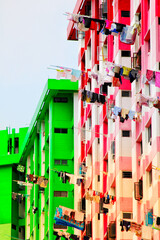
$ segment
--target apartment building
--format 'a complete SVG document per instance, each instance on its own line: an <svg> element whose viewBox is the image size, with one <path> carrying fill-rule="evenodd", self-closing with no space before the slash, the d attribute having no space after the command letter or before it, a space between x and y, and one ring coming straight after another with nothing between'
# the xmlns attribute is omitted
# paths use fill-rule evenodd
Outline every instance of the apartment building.
<svg viewBox="0 0 160 240"><path fill-rule="evenodd" d="M19 238L24 239L32 239L37 240L42 239L55 239L54 231L62 230L72 233L73 231L71 227L56 224L54 220L56 209L59 205L74 209L74 184L64 183L56 173L62 171L74 174L74 120L76 112L76 106L73 104L77 97L78 82L72 82L69 80L64 80L48 79L32 120L23 143L19 158L19 164L25 166L25 172L20 180L25 181L25 193L27 197L22 202L23 207L22 207L25 217L25 231L23 234L19 234ZM40 178L43 182L38 182Z"/></svg>
<svg viewBox="0 0 160 240"><path fill-rule="evenodd" d="M79 127L75 132L76 137L75 142L75 171L79 172L79 168L83 165L88 168L84 175L85 179L85 183L80 186L75 186L76 195L74 200L75 204L75 210L79 209L79 202L85 201L84 208L79 210L85 211L85 230L81 232L81 239L115 239L119 240L124 239L160 239L160 232L158 227L153 224L160 215L159 196L159 175L160 145L159 141L160 135L160 116L159 109L147 103L140 106L140 110L137 110L139 106L138 94L150 100L160 98L160 88L156 86L154 77L152 83L146 81L146 71L149 70L156 72L160 71L160 0L133 0L129 1L119 0L82 0L77 0L73 13L82 15L83 20L79 18L70 18L67 30L67 40L78 40L78 68L84 72L79 83L78 110L78 117L75 123ZM106 72L107 62L137 70L139 74L135 81L130 81L126 78L122 76L121 83L118 87L108 87L105 91L101 91L101 87L95 76L99 79L103 78L103 84L105 81L103 76ZM134 43L130 44L124 43L119 35L111 34L102 34L98 25L100 23L97 19L105 20L126 25L134 26L138 29ZM111 110L115 106L132 111L137 112L136 118L130 118L124 121L118 117L113 119L111 116ZM117 200L112 204L108 205L108 212L107 214L97 201L93 201L93 197L96 193L103 196L106 194ZM99 94L103 94L106 98L105 104L97 104L90 101L84 101L81 93L85 91ZM77 20L82 25L85 21L83 16L90 17L98 24L85 25L78 28L75 23ZM136 226L133 232L130 227L131 223ZM149 220L150 224L145 222L149 215ZM127 222L127 229L122 225ZM90 192L91 198L87 197ZM144 232L148 233L146 238Z"/></svg>
<svg viewBox="0 0 160 240"><path fill-rule="evenodd" d="M12 192L17 192L17 185L12 181L16 178L18 179L21 173L17 171L17 164L19 160L20 150L26 134L28 128L20 128L18 133L13 129L8 128L5 130L1 130L0 133L0 174L1 178L0 187L1 191L0 204L0 239L8 240L11 239L11 236L16 237L19 231L23 231L24 225L24 220L22 216L18 210L18 203L12 199Z"/></svg>

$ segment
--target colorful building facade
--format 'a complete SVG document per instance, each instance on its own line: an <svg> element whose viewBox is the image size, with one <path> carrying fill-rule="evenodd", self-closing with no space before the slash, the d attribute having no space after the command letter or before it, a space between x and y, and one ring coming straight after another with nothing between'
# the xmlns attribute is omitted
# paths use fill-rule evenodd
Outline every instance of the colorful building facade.
<svg viewBox="0 0 160 240"><path fill-rule="evenodd" d="M12 192L17 192L18 189L16 184L12 181L17 178L18 179L20 174L17 170L17 163L19 162L19 158L20 154L19 153L26 134L28 128L20 128L17 134L13 128L11 133L10 129L2 130L0 132L0 170L1 180L0 187L1 191L0 206L0 239L8 240L12 238L10 236L17 237L20 232L24 230L24 216L18 210L18 203L12 199Z"/></svg>
<svg viewBox="0 0 160 240"><path fill-rule="evenodd" d="M78 83L67 80L59 80L49 79L45 87L32 120L25 138L23 144L19 159L20 160L20 164L25 166L26 170L24 174L25 180L27 176L44 177L47 181L46 186L40 186L37 184L31 178L27 179L31 186L27 185L25 188L25 194L29 196L25 198L25 232L21 239L32 239L37 240L42 239L55 239L54 231L64 230L73 233L72 229L65 226L55 224L54 217L56 209L59 205L74 209L74 185L67 182L64 184L56 172L62 171L74 174L74 117L76 111L74 101L77 97Z"/></svg>
<svg viewBox="0 0 160 240"><path fill-rule="evenodd" d="M115 239L119 240L124 239L142 239L143 234L138 235L135 231L123 231L123 227L120 225L123 220L136 223L142 233L142 227L146 226L146 218L147 214L151 213L152 219L160 216L159 195L159 175L160 145L159 141L160 135L160 120L159 109L147 104L142 106L138 114L140 118L133 121L129 119L123 122L119 117L113 120L110 116L110 111L115 105L123 109L128 109L137 112L137 95L140 94L149 98L156 98L160 97L160 88L155 86L155 82L147 84L144 80L147 70L160 72L160 1L133 0L129 1L119 0L97 1L99 0L77 0L73 13L88 16L94 19L107 19L110 21L133 26L136 22L136 25L139 30L133 45L126 44L121 41L119 36L109 35L107 36L91 25L90 29L84 32L76 30L75 25L71 20L68 25L67 34L67 40L78 40L79 47L78 52L78 63L79 69L85 72L79 82L78 113L77 119L74 124L78 126L75 136L79 136L75 139L75 164L78 172L78 166L84 164L87 168L86 179L86 183L81 185L81 187L75 186L75 190L78 194L75 197L75 209L79 209L79 203L85 197L85 209L83 209L86 215L86 227L84 232L82 232L81 237L88 236L95 240L102 239ZM85 90L100 94L101 92L100 86L94 76L91 77L90 71L99 76L105 74L107 61L119 65L138 70L140 74L136 81L131 82L122 77L122 84L118 87L108 87L104 95L106 98L106 104L87 103L82 101L81 92ZM99 204L86 198L87 192L96 192L115 197L116 200L108 210L108 215L99 209ZM143 239L160 239L159 230L155 229L150 224L148 238Z"/></svg>

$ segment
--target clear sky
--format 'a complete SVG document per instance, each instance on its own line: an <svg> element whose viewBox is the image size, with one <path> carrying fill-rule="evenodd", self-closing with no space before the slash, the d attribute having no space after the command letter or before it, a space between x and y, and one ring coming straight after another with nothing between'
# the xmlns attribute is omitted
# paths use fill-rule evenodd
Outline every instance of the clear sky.
<svg viewBox="0 0 160 240"><path fill-rule="evenodd" d="M59 65L77 68L78 50L77 42L73 41L67 41L67 28L68 22L67 17L62 14L66 11L72 12L75 6L76 0L0 0L0 129L6 129L6 127L16 128L29 126L32 117L35 111L38 102L46 82L48 78L55 77L55 72L46 68L51 64L55 65Z"/></svg>

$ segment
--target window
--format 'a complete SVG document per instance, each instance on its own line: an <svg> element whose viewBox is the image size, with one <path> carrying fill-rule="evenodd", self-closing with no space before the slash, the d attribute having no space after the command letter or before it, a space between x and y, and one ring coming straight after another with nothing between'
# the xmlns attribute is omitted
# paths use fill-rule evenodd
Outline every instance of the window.
<svg viewBox="0 0 160 240"><path fill-rule="evenodd" d="M158 23L160 26L160 17L158 17Z"/></svg>
<svg viewBox="0 0 160 240"><path fill-rule="evenodd" d="M107 19L107 0L105 0L101 5L100 3L99 16L100 18Z"/></svg>
<svg viewBox="0 0 160 240"><path fill-rule="evenodd" d="M100 220L100 213L98 213L98 220Z"/></svg>
<svg viewBox="0 0 160 240"><path fill-rule="evenodd" d="M131 57L131 67L134 68L141 69L141 48L138 52L134 52L133 55L133 57Z"/></svg>
<svg viewBox="0 0 160 240"><path fill-rule="evenodd" d="M55 128L54 131L54 133L67 133L68 131L68 129L64 128Z"/></svg>
<svg viewBox="0 0 160 240"><path fill-rule="evenodd" d="M54 191L54 197L68 197L68 192L66 191Z"/></svg>
<svg viewBox="0 0 160 240"><path fill-rule="evenodd" d="M148 141L150 144L151 146L152 142L152 128L150 123L150 126L148 128Z"/></svg>
<svg viewBox="0 0 160 240"><path fill-rule="evenodd" d="M131 51L123 51L125 50L121 51L121 57L131 57Z"/></svg>
<svg viewBox="0 0 160 240"><path fill-rule="evenodd" d="M112 141L111 144L111 154L115 154L115 141Z"/></svg>
<svg viewBox="0 0 160 240"><path fill-rule="evenodd" d="M88 222L90 223L86 224L86 236L91 237L92 237L92 222Z"/></svg>
<svg viewBox="0 0 160 240"><path fill-rule="evenodd" d="M12 229L16 230L16 225L12 224Z"/></svg>
<svg viewBox="0 0 160 240"><path fill-rule="evenodd" d="M87 5L86 3L85 10L85 15L90 16L91 16L91 4L89 2Z"/></svg>
<svg viewBox="0 0 160 240"><path fill-rule="evenodd" d="M91 118L88 118L89 124L89 129L91 129Z"/></svg>
<svg viewBox="0 0 160 240"><path fill-rule="evenodd" d="M130 11L121 11L121 17L130 17Z"/></svg>
<svg viewBox="0 0 160 240"><path fill-rule="evenodd" d="M100 138L98 138L98 144L100 144Z"/></svg>
<svg viewBox="0 0 160 240"><path fill-rule="evenodd" d="M132 219L133 218L133 214L131 213L129 213L123 212L123 220L124 218L127 219Z"/></svg>
<svg viewBox="0 0 160 240"><path fill-rule="evenodd" d="M68 161L69 160L65 160L55 159L54 162L55 165L67 165Z"/></svg>
<svg viewBox="0 0 160 240"><path fill-rule="evenodd" d="M140 178L139 182L135 182L134 185L134 194L135 200L140 201L143 197L143 180L141 179Z"/></svg>
<svg viewBox="0 0 160 240"><path fill-rule="evenodd" d="M130 131L124 130L122 130L122 137L130 137Z"/></svg>
<svg viewBox="0 0 160 240"><path fill-rule="evenodd" d="M131 97L131 91L122 91L122 97Z"/></svg>
<svg viewBox="0 0 160 240"><path fill-rule="evenodd" d="M56 160L55 158L54 163L56 165L60 165L60 160Z"/></svg>
<svg viewBox="0 0 160 240"><path fill-rule="evenodd" d="M122 174L122 178L132 178L132 172L128 171L123 171Z"/></svg>
<svg viewBox="0 0 160 240"><path fill-rule="evenodd" d="M149 172L149 186L151 186L152 182L152 168Z"/></svg>
<svg viewBox="0 0 160 240"><path fill-rule="evenodd" d="M12 138L9 138L8 143L8 153L11 154L12 152Z"/></svg>
<svg viewBox="0 0 160 240"><path fill-rule="evenodd" d="M143 142L141 140L140 145L140 153L142 156L143 152Z"/></svg>
<svg viewBox="0 0 160 240"><path fill-rule="evenodd" d="M148 11L150 8L150 0L148 0Z"/></svg>
<svg viewBox="0 0 160 240"><path fill-rule="evenodd" d="M67 160L62 160L62 165L67 165Z"/></svg>
<svg viewBox="0 0 160 240"><path fill-rule="evenodd" d="M116 236L116 222L111 222L109 225L108 230L109 228L109 238L114 238L115 240Z"/></svg>
<svg viewBox="0 0 160 240"><path fill-rule="evenodd" d="M67 103L68 102L68 98L66 97L54 97L54 102L59 103Z"/></svg>
<svg viewBox="0 0 160 240"><path fill-rule="evenodd" d="M147 42L148 46L148 52L150 52L150 38Z"/></svg>
<svg viewBox="0 0 160 240"><path fill-rule="evenodd" d="M100 175L98 175L98 182L100 182Z"/></svg>
<svg viewBox="0 0 160 240"><path fill-rule="evenodd" d="M15 146L14 152L15 154L19 152L19 138L15 138L14 140Z"/></svg>
<svg viewBox="0 0 160 240"><path fill-rule="evenodd" d="M67 226L56 224L54 224L54 229L67 229Z"/></svg>

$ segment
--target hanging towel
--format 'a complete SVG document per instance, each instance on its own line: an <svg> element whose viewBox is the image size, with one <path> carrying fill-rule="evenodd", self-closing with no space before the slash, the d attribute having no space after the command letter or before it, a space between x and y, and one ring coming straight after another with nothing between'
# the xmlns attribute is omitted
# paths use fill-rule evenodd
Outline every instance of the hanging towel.
<svg viewBox="0 0 160 240"><path fill-rule="evenodd" d="M155 86L160 88L160 72L156 72L155 75Z"/></svg>

